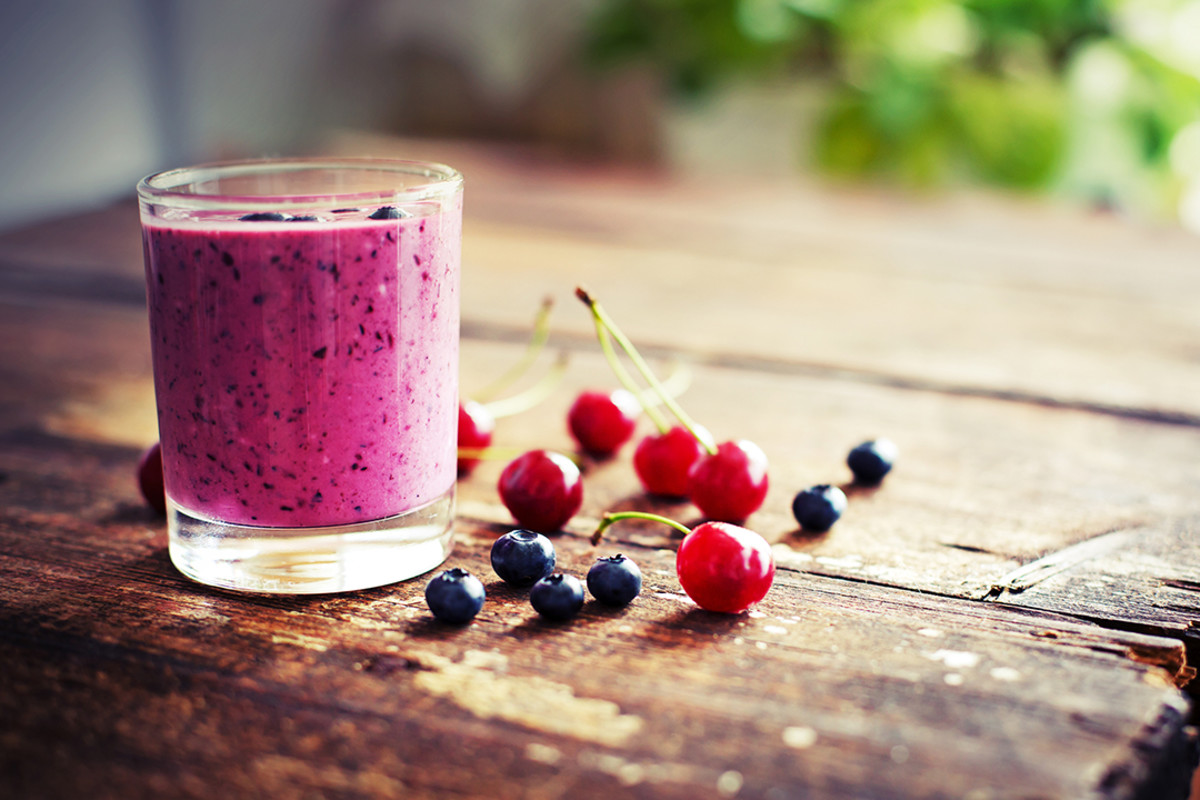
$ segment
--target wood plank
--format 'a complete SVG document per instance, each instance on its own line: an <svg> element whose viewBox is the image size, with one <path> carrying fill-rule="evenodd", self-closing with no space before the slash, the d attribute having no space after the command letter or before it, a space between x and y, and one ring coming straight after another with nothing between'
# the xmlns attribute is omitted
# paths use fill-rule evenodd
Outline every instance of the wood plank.
<svg viewBox="0 0 1200 800"><path fill-rule="evenodd" d="M291 796L320 792L339 797L473 795L501 790L507 796L772 797L814 793L827 797L1132 797L1171 755L1186 765L1185 705L1164 666L1182 663L1179 642L1105 630L1070 619L784 571L768 599L752 615L722 616L699 611L680 594L669 549L633 548L647 578L643 597L623 612L588 607L572 624L552 625L537 621L523 594L486 577L490 599L476 622L462 629L437 626L423 609L420 581L342 596L294 597L246 596L204 589L181 578L165 560L162 527L113 476L127 474L137 454L133 449L25 433L7 435L0 450L0 570L8 577L0 586L0 768L20 796L197 797L219 791ZM453 562L487 576L487 549L499 528L464 520ZM584 537L567 534L555 539L564 569L581 575L596 553Z"/></svg>

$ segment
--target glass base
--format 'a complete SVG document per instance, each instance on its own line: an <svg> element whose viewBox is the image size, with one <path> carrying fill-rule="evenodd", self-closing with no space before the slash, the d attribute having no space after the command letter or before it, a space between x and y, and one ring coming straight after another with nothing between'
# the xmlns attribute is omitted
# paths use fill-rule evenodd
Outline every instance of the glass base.
<svg viewBox="0 0 1200 800"><path fill-rule="evenodd" d="M452 550L454 492L454 487L430 504L392 517L355 524L314 528L274 528L245 526L201 518L176 506L168 497L168 533L170 559L183 574L199 583L239 591L292 594L313 594L352 591L394 583L430 571L442 563Z"/></svg>

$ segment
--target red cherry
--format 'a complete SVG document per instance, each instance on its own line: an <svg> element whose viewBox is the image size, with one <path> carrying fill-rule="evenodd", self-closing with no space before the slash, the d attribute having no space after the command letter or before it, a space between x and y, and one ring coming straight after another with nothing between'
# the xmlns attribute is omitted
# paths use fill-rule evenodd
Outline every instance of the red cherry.
<svg viewBox="0 0 1200 800"><path fill-rule="evenodd" d="M665 433L651 434L642 439L635 451L633 461L636 472L646 492L664 496L687 497L689 487L688 473L695 462L704 455L705 449L695 436L680 424Z"/></svg>
<svg viewBox="0 0 1200 800"><path fill-rule="evenodd" d="M770 547L764 538L749 529L723 522L707 522L698 526L685 537L678 550L676 562L677 575L686 594L705 610L726 613L742 612L765 597L773 582L775 567Z"/></svg>
<svg viewBox="0 0 1200 800"><path fill-rule="evenodd" d="M584 391L575 400L568 413L567 419L570 432L583 451L595 456L609 456L616 452L633 434L641 407L636 397L626 389L617 389L610 391Z"/></svg>
<svg viewBox="0 0 1200 800"><path fill-rule="evenodd" d="M695 463L689 473L689 497L708 519L730 522L741 522L762 505L768 489L767 459L762 450L750 440L738 440L719 444L716 454L707 454Z"/></svg>
<svg viewBox="0 0 1200 800"><path fill-rule="evenodd" d="M146 503L160 514L166 514L166 506L161 445L157 442L143 452L139 460L137 471L138 484Z"/></svg>
<svg viewBox="0 0 1200 800"><path fill-rule="evenodd" d="M519 525L534 532L549 533L558 531L581 508L583 493L582 479L578 466L563 454L544 450L534 450L521 455L507 465L499 478L498 487L501 499Z"/></svg>
<svg viewBox="0 0 1200 800"><path fill-rule="evenodd" d="M495 426L495 419L487 407L475 401L467 400L459 402L457 445L461 449L481 450L489 446L492 440ZM477 457L460 457L456 463L459 475L469 474L481 460Z"/></svg>

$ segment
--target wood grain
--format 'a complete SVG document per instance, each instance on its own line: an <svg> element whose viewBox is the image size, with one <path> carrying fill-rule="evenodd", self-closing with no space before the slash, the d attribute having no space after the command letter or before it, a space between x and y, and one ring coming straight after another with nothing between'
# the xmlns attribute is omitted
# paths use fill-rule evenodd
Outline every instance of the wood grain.
<svg viewBox="0 0 1200 800"><path fill-rule="evenodd" d="M345 596L301 598L235 595L195 586L176 574L164 555L162 526L123 483L137 454L131 449L32 434L9 434L0 450L5 517L0 522L0 658L7 680L0 697L3 767L21 796L150 797L166 792L192 798L226 789L238 794L363 796L485 794L506 785L514 796L768 797L806 792L832 797L1076 796L1129 779L1138 787L1169 750L1186 742L1185 707L1162 664L1182 664L1182 646L1163 638L1120 634L1060 617L784 571L766 602L750 615L722 616L699 611L679 592L669 549L636 549L647 579L642 597L625 611L589 607L571 624L539 622L522 593L490 580L485 611L462 630L434 624L424 608L419 581ZM482 575L496 527L466 521L453 562ZM597 553L584 538L567 534L555 539L562 567L580 575ZM1165 740L1145 754L1139 749L1157 735ZM38 471L67 478L52 485Z"/></svg>

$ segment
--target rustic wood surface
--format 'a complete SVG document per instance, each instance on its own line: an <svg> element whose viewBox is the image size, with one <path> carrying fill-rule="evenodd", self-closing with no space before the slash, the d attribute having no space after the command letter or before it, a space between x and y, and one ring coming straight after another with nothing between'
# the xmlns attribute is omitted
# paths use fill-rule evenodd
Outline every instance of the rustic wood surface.
<svg viewBox="0 0 1200 800"><path fill-rule="evenodd" d="M772 491L748 524L772 541L780 575L769 597L752 613L728 617L699 612L681 592L672 567L677 537L659 526L625 523L594 549L587 537L604 510L642 507L695 522L696 509L641 496L627 451L606 462L585 461L585 508L555 540L562 566L581 576L597 555L623 551L643 565L645 593L623 612L589 606L571 624L540 623L523 595L495 581L486 560L491 541L511 524L493 489L503 462L488 462L459 486L459 545L449 561L484 576L490 598L478 620L461 630L435 624L422 603L422 580L343 596L296 598L234 595L188 583L166 559L164 522L141 504L132 473L140 450L156 438L136 211L129 201L0 235L0 785L13 797L564 797L1185 797L1195 757L1188 683L1197 659L1200 504L1200 242L1117 218L982 195L911 199L811 184L685 180L547 161L493 148L344 137L331 150L440 158L468 175L464 242L463 389L468 395L517 359L541 297L555 298L550 348L571 358L562 386L537 410L501 420L498 445L570 449L564 413L579 388L614 385L572 288L586 283L665 373L683 363L692 377L684 405L720 438L754 438L771 458ZM814 482L847 483L847 448L878 434L900 443L900 464L877 491L852 491L849 511L828 535L802 535L789 513L791 495Z"/></svg>

